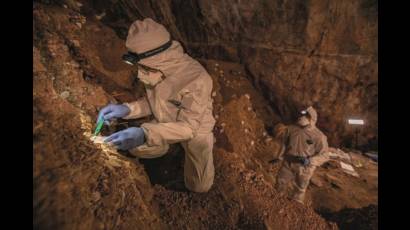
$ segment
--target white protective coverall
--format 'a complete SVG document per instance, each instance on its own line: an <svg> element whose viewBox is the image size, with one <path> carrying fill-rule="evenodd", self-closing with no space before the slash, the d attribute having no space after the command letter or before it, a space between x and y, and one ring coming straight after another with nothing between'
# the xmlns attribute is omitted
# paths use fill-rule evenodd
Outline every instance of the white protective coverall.
<svg viewBox="0 0 410 230"><path fill-rule="evenodd" d="M298 125L290 125L284 133L283 153L284 153L282 165L278 173L276 187L280 193L285 194L286 190L290 184L292 188L290 195L289 193L290 198L302 203L304 202L305 193L311 178L317 166L319 166L328 160L328 146L327 137L316 127L317 113L313 107L308 107L307 112L310 116L310 123L307 127L302 127ZM296 157L306 157L310 160L310 164L306 166L294 159Z"/></svg>
<svg viewBox="0 0 410 230"><path fill-rule="evenodd" d="M135 102L125 104L132 110L124 119L134 119L143 117L153 114L155 119L140 126L144 129L146 143L129 151L134 155L140 158L155 158L163 155L168 151L169 144L181 143L185 151L184 176L185 186L190 190L196 192L207 192L213 184L214 176L213 151L214 137L212 132L215 122L212 112L212 79L204 68L195 60L186 54L178 41L172 41L172 46L162 52L150 57L140 60L139 63L162 72L153 72L138 68L138 78L145 84L146 95ZM154 49L164 44L170 40L170 35L164 27L151 19L147 18L142 21L138 20L133 23L129 30L126 45L129 51L140 53Z"/></svg>

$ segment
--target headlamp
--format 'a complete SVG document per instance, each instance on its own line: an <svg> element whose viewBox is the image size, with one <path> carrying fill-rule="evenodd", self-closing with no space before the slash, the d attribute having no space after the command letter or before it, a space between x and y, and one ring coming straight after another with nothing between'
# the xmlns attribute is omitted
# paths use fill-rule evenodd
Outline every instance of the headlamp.
<svg viewBox="0 0 410 230"><path fill-rule="evenodd" d="M310 118L310 114L306 111L308 110L303 110L299 112L298 116L299 118L304 116L308 118Z"/></svg>
<svg viewBox="0 0 410 230"><path fill-rule="evenodd" d="M127 52L129 53L123 55L122 58L122 60L126 63L130 65L134 65L140 60L137 54L131 52Z"/></svg>

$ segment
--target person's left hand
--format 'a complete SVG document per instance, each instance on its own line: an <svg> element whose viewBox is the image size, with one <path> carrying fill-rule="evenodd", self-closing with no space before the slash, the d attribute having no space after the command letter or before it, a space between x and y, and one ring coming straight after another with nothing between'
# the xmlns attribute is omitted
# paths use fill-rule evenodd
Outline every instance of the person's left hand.
<svg viewBox="0 0 410 230"><path fill-rule="evenodd" d="M142 128L134 127L132 127L115 133L106 138L104 141L105 142L113 143L115 145L121 150L128 150L136 147L142 145L145 141L145 137L144 132Z"/></svg>

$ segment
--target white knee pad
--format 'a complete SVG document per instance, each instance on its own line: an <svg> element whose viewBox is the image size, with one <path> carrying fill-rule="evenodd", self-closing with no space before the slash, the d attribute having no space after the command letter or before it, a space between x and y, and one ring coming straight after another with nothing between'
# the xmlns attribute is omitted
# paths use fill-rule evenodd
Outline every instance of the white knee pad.
<svg viewBox="0 0 410 230"><path fill-rule="evenodd" d="M137 147L131 150L130 151L131 155L135 156L139 158L149 159L153 158L157 158L162 156L166 154L169 149L169 145L153 146L148 146L145 144L142 145Z"/></svg>

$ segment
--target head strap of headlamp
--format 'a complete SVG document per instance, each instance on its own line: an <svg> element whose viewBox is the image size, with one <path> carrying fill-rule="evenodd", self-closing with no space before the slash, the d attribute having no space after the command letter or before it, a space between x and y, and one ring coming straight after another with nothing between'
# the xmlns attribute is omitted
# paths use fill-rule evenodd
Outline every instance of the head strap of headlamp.
<svg viewBox="0 0 410 230"><path fill-rule="evenodd" d="M131 52L127 52L132 55L136 58L137 63L138 62L142 59L150 57L155 55L166 50L167 49L172 45L172 40L171 38L168 42L163 45L160 46L160 47L144 52L139 54L137 53Z"/></svg>

